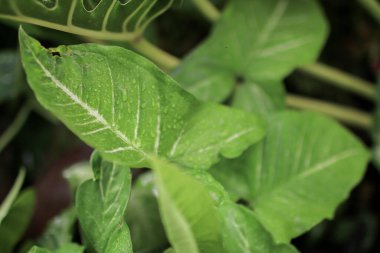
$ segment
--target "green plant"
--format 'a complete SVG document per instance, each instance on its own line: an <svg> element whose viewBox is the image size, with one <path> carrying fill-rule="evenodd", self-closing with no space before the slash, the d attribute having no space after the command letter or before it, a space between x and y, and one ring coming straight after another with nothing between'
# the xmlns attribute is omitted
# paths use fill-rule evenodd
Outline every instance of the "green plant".
<svg viewBox="0 0 380 253"><path fill-rule="evenodd" d="M20 28L19 33L20 53L29 84L38 101L83 141L97 150L91 158L93 179L73 181L72 188L76 197L75 206L62 214L70 228L54 230L53 223L48 232L58 238L67 238L53 245L42 240L28 252L171 252L183 253L214 252L298 252L290 243L292 239L304 233L326 218L332 218L335 210L362 177L369 159L368 151L356 137L333 120L315 113L286 110L286 103L296 107L313 108L313 100L284 94L283 79L298 67L306 65L302 70L341 85L373 100L373 87L365 81L347 75L320 64L314 64L328 33L327 23L317 2L309 0L235 0L228 3L222 15L207 1L193 0L215 25L211 35L182 61L149 43L142 35L147 25L173 5L175 1L37 1L4 1L0 3L0 17L10 20L29 23L83 36L90 40L128 42L131 47L157 63L161 69L143 57L122 47L96 44L84 44L47 49ZM368 115L345 108L323 104L328 109L323 111L353 125L369 128L372 122ZM82 245L75 244L70 234L75 218L80 222ZM151 168L132 185L131 169ZM19 126L30 110L29 102L14 125ZM0 210L5 222L11 209L8 203ZM4 144L18 131L8 133ZM19 180L15 185L16 192L20 185ZM149 222L140 218L141 212Z"/></svg>

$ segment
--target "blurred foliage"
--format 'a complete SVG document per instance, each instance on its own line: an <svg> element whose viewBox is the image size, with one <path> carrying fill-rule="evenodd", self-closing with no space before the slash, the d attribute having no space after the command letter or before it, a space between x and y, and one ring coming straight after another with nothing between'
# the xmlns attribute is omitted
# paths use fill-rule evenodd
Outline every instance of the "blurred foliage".
<svg viewBox="0 0 380 253"><path fill-rule="evenodd" d="M74 226L70 209L62 213L62 208L68 208L71 194L69 184L62 179L62 170L80 161L88 160L90 150L60 124L56 123L41 107L33 106L33 112L17 136L0 154L0 202L4 199L12 185L18 169L22 165L27 168L27 176L23 191L12 207L23 213L23 219L17 219L19 226L7 226L7 220L13 220L8 216L0 227L0 238L4 232L9 240L0 243L0 253L12 252L13 246L25 253L36 239L42 246L53 249L62 245L69 240L62 242L56 241L54 235L62 232L54 226L59 219L67 221L67 230ZM371 164L362 183L354 190L349 199L338 211L334 221L326 221L294 241L295 245L304 253L332 253L337 252L354 253L380 253L380 174ZM320 0L331 27L331 34L320 59L321 61L371 81L375 82L380 69L380 27L356 1L336 0ZM188 53L209 34L211 26L188 0L181 3L155 21L146 32L148 38L159 46L175 55L182 57ZM24 102L34 97L27 86L18 56L17 25L2 21L0 25L0 43L0 133L4 132L11 123ZM321 82L297 71L286 79L286 87L289 91L340 103L371 112L376 105L337 88L327 87ZM74 44L88 41L73 35L29 26L23 26L29 33L43 40L45 45L54 46L58 44ZM151 226L162 226L157 221L157 203L152 202L154 191L145 181L146 176L137 181L134 187L139 190L130 198L137 211L141 201L148 201L152 208L149 212L147 222L152 221ZM164 249L166 245L166 238L155 238L149 235L148 246ZM44 215L51 209L46 219L33 218L31 225L27 228L34 204L43 211L38 211L38 215ZM363 140L371 146L371 137L368 133L358 129L351 129ZM51 195L59 205L58 209L46 206L46 195ZM132 220L126 220L137 233L143 233L144 228L134 226ZM76 185L81 176L74 173L70 185ZM224 6L224 0L212 1L220 8ZM135 240L137 247L142 247L147 242ZM132 216L142 220L140 212L132 212ZM48 219L61 213L48 224ZM127 46L124 42L117 45ZM26 188L33 187L36 191ZM75 233L73 239L77 240Z"/></svg>

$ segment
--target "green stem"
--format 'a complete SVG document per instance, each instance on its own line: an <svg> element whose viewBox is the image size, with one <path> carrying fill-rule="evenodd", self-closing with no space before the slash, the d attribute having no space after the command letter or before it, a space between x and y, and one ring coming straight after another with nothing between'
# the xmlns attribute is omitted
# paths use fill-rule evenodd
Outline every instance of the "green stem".
<svg viewBox="0 0 380 253"><path fill-rule="evenodd" d="M215 22L219 19L220 15L220 13L218 9L208 0L193 0L194 2L194 3L207 19L211 22Z"/></svg>
<svg viewBox="0 0 380 253"><path fill-rule="evenodd" d="M370 83L355 76L349 74L327 65L320 63L314 63L314 64L301 67L300 70L310 75L314 76L331 84L332 85L354 92L357 94L367 98L371 100L375 100L375 88L374 90L375 85Z"/></svg>
<svg viewBox="0 0 380 253"><path fill-rule="evenodd" d="M359 0L359 2L373 17L380 25L380 3L375 0Z"/></svg>
<svg viewBox="0 0 380 253"><path fill-rule="evenodd" d="M338 105L331 103L323 102L318 100L312 99L290 94L288 94L286 98L286 102L288 106L299 109L305 109L323 113L332 117L336 118L336 119L348 124L366 129L370 129L372 126L372 119L371 115L361 111L343 106Z"/></svg>
<svg viewBox="0 0 380 253"><path fill-rule="evenodd" d="M133 47L142 54L144 55L158 64L163 68L167 70L170 70L174 68L179 65L180 61L180 59L179 59L165 51L159 48L145 39L144 38L140 38L130 42Z"/></svg>
<svg viewBox="0 0 380 253"><path fill-rule="evenodd" d="M172 69L179 64L179 60L175 57L169 54L143 38L142 38L140 33L136 32L132 33L126 32L121 33L105 31L101 30L97 31L83 28L73 25L64 25L42 20L35 18L23 16L21 17L17 16L7 15L0 14L0 18L6 19L17 22L23 23L27 23L52 29L81 36L90 38L94 40L107 41L118 41L127 42L131 44L134 48L142 54L151 59L161 66L166 69Z"/></svg>
<svg viewBox="0 0 380 253"><path fill-rule="evenodd" d="M25 177L25 169L21 169L19 172L14 184L12 188L7 196L3 202L0 207L0 224L1 224L3 220L7 215L19 192L24 181Z"/></svg>
<svg viewBox="0 0 380 253"><path fill-rule="evenodd" d="M1 135L0 140L0 152L4 149L11 140L15 137L26 121L28 117L31 110L30 106L31 105L27 102L18 113L15 119L14 120L5 132Z"/></svg>

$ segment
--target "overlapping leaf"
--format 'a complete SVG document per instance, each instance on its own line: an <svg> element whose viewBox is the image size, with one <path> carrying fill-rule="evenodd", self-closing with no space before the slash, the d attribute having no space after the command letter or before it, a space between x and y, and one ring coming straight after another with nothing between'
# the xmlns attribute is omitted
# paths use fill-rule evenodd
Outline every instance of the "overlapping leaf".
<svg viewBox="0 0 380 253"><path fill-rule="evenodd" d="M30 84L41 104L51 111L83 140L100 151L107 159L124 163L132 167L150 167L149 160L158 158L170 160L187 167L207 168L218 161L219 154L229 158L238 157L247 147L261 139L264 133L264 123L256 116L237 110L214 104L202 103L180 88L177 83L144 58L122 48L96 45L92 44L67 47L63 46L53 50L48 50L40 46L38 42L27 36L21 29L20 38L22 58Z"/></svg>
<svg viewBox="0 0 380 253"><path fill-rule="evenodd" d="M238 252L245 253L259 252L262 253L296 253L298 252L293 246L285 244L276 245L270 233L265 230L256 217L254 213L247 208L233 203L226 203L219 209L224 219L225 228L224 231L224 245L227 252L232 253Z"/></svg>
<svg viewBox="0 0 380 253"><path fill-rule="evenodd" d="M150 22L169 8L176 0L73 0L69 1L65 0L0 0L0 18L2 18L44 26L82 35L120 40L134 39L143 31Z"/></svg>
<svg viewBox="0 0 380 253"><path fill-rule="evenodd" d="M215 203L209 194L207 188L191 176L185 173L175 166L171 164L158 162L155 166L155 177L159 195L158 200L163 223L170 242L175 252L200 253L223 253L221 233L222 230L220 217L218 214Z"/></svg>
<svg viewBox="0 0 380 253"><path fill-rule="evenodd" d="M261 103L266 104L273 103L270 107L281 110L283 103L277 103L282 97L283 88L280 84L283 78L291 72L295 67L315 61L327 35L327 26L318 4L313 0L234 0L229 3L210 37L198 48L188 56L174 73L174 77L190 92L203 100L222 101L229 96L236 83L254 87L255 91L254 98L257 104Z"/></svg>
<svg viewBox="0 0 380 253"><path fill-rule="evenodd" d="M105 161L96 153L92 156L92 164L95 177L95 180L89 180L80 185L77 191L76 200L76 209L79 221L82 228L85 239L88 243L88 246L96 251L101 253L105 252L110 253L132 252L132 248L129 230L127 225L124 220L124 216L129 198L131 186L131 177L130 168Z"/></svg>
<svg viewBox="0 0 380 253"><path fill-rule="evenodd" d="M126 216L127 223L130 229L134 253L145 253L162 252L169 244L159 215L157 196L157 189L154 183L153 173L146 173L138 178L134 183L131 194L130 200L128 204Z"/></svg>
<svg viewBox="0 0 380 253"><path fill-rule="evenodd" d="M359 141L343 128L333 121L311 113L302 113L288 112L279 114L271 118L268 134L264 141L249 150L241 157L232 161L224 161L213 168L213 175L222 182L235 199L242 198L248 201L251 205L261 223L272 233L277 242L287 242L291 239L303 233L325 218L331 218L335 209L348 195L351 189L358 183L364 172L368 158L368 153Z"/></svg>

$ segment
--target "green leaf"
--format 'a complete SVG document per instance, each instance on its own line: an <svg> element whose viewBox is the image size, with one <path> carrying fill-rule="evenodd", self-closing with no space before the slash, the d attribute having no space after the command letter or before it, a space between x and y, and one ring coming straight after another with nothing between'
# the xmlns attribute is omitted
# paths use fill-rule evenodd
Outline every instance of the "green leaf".
<svg viewBox="0 0 380 253"><path fill-rule="evenodd" d="M176 82L144 58L122 48L90 44L57 48L48 50L40 46L40 44L20 30L20 45L23 63L31 86L41 104L51 111L85 142L99 150L106 159L126 164L132 168L149 167L151 160L159 158L169 160L187 167L208 168L219 160L219 153L228 158L237 157L249 146L261 139L264 133L264 122L256 116L237 110L214 104L200 102L191 95L181 89Z"/></svg>
<svg viewBox="0 0 380 253"><path fill-rule="evenodd" d="M283 83L277 81L275 82L271 82L252 84L248 84L242 85L237 87L235 95L234 94L232 105L236 108L242 109L247 112L258 113L262 115L267 116L279 110L285 109Z"/></svg>
<svg viewBox="0 0 380 253"><path fill-rule="evenodd" d="M53 251L35 246L30 250L29 249L28 253L80 253L84 252L84 251L83 247L76 244L70 243L64 245L58 249Z"/></svg>
<svg viewBox="0 0 380 253"><path fill-rule="evenodd" d="M9 253L13 252L14 246L18 243L26 229L29 223L32 216L35 204L35 194L33 190L29 189L22 192L15 201L11 207L7 215L2 222L0 226L0 253Z"/></svg>
<svg viewBox="0 0 380 253"><path fill-rule="evenodd" d="M229 3L209 38L186 58L174 73L174 77L182 84L184 88L201 99L220 102L226 99L231 93L235 84L242 84L248 86L253 86L256 91L254 97L258 104L274 100L271 106L280 110L282 105L276 102L282 98L282 86L273 84L278 83L296 67L314 62L326 38L327 32L327 24L316 1L312 0L234 0Z"/></svg>
<svg viewBox="0 0 380 253"><path fill-rule="evenodd" d="M71 207L60 214L54 217L49 223L47 227L41 237L37 241L38 246L53 250L56 250L67 244L71 242L73 237L73 228L76 221L76 215L75 208Z"/></svg>
<svg viewBox="0 0 380 253"><path fill-rule="evenodd" d="M191 176L175 166L171 164L161 162L156 164L154 172L159 195L158 199L161 216L167 235L175 252L198 253L204 252L211 253L222 253L221 240L221 222L214 201L208 192L207 188Z"/></svg>
<svg viewBox="0 0 380 253"><path fill-rule="evenodd" d="M86 240L96 252L105 253L132 252L132 248L129 230L124 220L124 214L126 210L131 187L131 176L130 169L124 166L108 162L103 160L98 153L94 153L92 157L92 165L95 177L95 180L89 180L80 185L77 191L76 202L76 209L78 218Z"/></svg>
<svg viewBox="0 0 380 253"><path fill-rule="evenodd" d="M22 70L20 61L18 53L15 51L0 51L0 103L14 98L21 92L22 88Z"/></svg>
<svg viewBox="0 0 380 253"><path fill-rule="evenodd" d="M0 18L26 23L43 26L62 31L95 38L107 38L113 40L132 40L140 36L149 23L168 9L176 0L114 0L110 1L92 0L74 0L70 1L48 0L0 0Z"/></svg>
<svg viewBox="0 0 380 253"><path fill-rule="evenodd" d="M308 113L285 112L272 117L267 136L263 142L245 152L243 156L235 160L221 162L212 169L213 174L226 188L234 198L242 198L249 201L259 220L273 235L277 242L287 242L291 239L302 234L325 218L331 218L336 207L347 197L351 190L360 180L365 170L368 159L368 153L361 143L346 130L337 123L316 114Z"/></svg>
<svg viewBox="0 0 380 253"><path fill-rule="evenodd" d="M80 162L71 166L63 171L63 176L68 182L70 186L71 191L74 193L79 185L85 181L92 178L93 174L90 164L87 162Z"/></svg>
<svg viewBox="0 0 380 253"><path fill-rule="evenodd" d="M133 250L134 253L150 253L161 252L169 245L160 217L157 199L157 190L154 184L152 173L146 173L138 178L136 182L134 182L130 199L127 209L126 218L130 231L132 240Z"/></svg>
<svg viewBox="0 0 380 253"><path fill-rule="evenodd" d="M224 246L228 252L233 253L237 252L242 253L260 252L261 253L297 253L298 251L292 246L283 244L281 245L276 245L270 233L266 231L264 227L260 223L253 212L246 208L233 203L225 203L220 209L220 211L224 220L225 227L223 236L224 240Z"/></svg>

